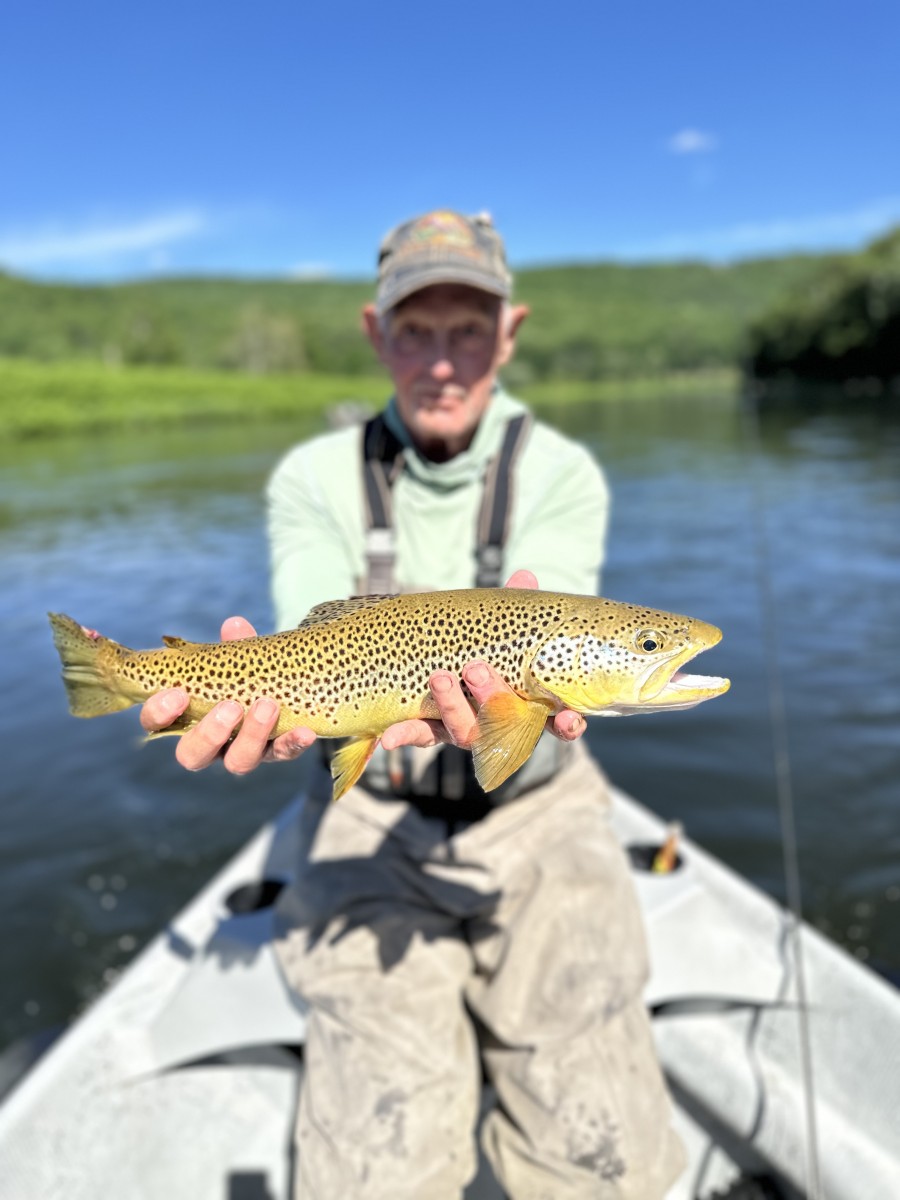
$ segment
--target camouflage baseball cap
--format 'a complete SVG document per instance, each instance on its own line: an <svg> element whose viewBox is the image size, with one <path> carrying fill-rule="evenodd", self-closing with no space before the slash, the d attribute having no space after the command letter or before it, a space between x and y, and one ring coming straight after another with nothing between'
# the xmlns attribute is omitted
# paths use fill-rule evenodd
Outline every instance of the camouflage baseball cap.
<svg viewBox="0 0 900 1200"><path fill-rule="evenodd" d="M506 299L511 293L512 277L507 267L503 243L487 213L468 216L447 210L436 210L402 223L389 232L381 243L375 306L378 313L382 314L416 291L437 283L462 283Z"/></svg>

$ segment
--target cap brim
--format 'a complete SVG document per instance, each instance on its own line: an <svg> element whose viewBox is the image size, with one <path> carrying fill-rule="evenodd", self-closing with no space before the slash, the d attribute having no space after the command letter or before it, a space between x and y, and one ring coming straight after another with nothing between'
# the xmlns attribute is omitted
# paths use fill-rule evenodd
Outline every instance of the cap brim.
<svg viewBox="0 0 900 1200"><path fill-rule="evenodd" d="M450 263L418 264L414 269L396 271L389 281L379 287L376 296L375 307L378 314L383 314L414 293L437 284L462 284L504 299L508 298L511 293L510 284L499 279L495 274L481 270L470 264Z"/></svg>

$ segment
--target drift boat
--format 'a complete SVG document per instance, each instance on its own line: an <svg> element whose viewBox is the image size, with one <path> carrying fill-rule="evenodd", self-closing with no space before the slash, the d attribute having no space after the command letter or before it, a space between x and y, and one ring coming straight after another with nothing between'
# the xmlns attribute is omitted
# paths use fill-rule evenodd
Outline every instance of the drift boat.
<svg viewBox="0 0 900 1200"><path fill-rule="evenodd" d="M301 799L264 827L137 958L100 999L46 1052L0 1104L0 1192L5 1200L288 1200L291 1193L292 1127L303 1066L304 1008L282 982L271 944L274 899L293 873ZM652 969L646 997L690 1164L666 1200L709 1200L720 1196L824 1200L888 1200L900 1192L900 993L686 839L680 845L674 871L662 875L649 869L667 831L660 820L622 792L614 791L613 826L631 858L649 937ZM484 1160L465 1200L503 1200Z"/></svg>

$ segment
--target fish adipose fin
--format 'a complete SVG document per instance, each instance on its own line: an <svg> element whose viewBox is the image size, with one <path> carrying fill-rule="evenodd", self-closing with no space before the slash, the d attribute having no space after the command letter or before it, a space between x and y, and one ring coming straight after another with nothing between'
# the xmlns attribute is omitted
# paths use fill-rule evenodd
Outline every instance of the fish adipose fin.
<svg viewBox="0 0 900 1200"><path fill-rule="evenodd" d="M169 635L162 635L161 640L166 647L173 649L180 649L189 648L195 645L185 639Z"/></svg>
<svg viewBox="0 0 900 1200"><path fill-rule="evenodd" d="M480 785L486 792L495 789L524 764L531 755L544 729L549 710L542 702L527 701L514 694L502 693L489 698L479 709L477 719L477 734L473 749L475 774Z"/></svg>
<svg viewBox="0 0 900 1200"><path fill-rule="evenodd" d="M333 779L333 800L339 800L358 780L362 774L378 743L378 736L353 739L339 749L332 758L331 770Z"/></svg>
<svg viewBox="0 0 900 1200"><path fill-rule="evenodd" d="M70 713L78 718L91 718L130 708L136 701L118 691L114 681L108 680L100 668L100 650L108 641L98 634L88 632L69 616L50 613L49 617L56 647L62 663L62 676L65 684Z"/></svg>
<svg viewBox="0 0 900 1200"><path fill-rule="evenodd" d="M314 606L296 628L304 628L309 626L326 624L352 614L378 605L387 600L394 598L394 594L357 596L340 600L327 601Z"/></svg>

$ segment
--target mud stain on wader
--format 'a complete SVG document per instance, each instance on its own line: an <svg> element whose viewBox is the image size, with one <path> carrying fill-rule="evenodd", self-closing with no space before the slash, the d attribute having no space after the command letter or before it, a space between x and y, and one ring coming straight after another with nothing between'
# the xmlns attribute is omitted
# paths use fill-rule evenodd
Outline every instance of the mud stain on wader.
<svg viewBox="0 0 900 1200"><path fill-rule="evenodd" d="M408 1097L400 1088L394 1088L381 1095L375 1105L374 1114L378 1122L390 1123L390 1136L384 1147L388 1152L397 1157L404 1157L408 1154L404 1142L405 1112L402 1106Z"/></svg>
<svg viewBox="0 0 900 1200"><path fill-rule="evenodd" d="M571 1134L569 1140L569 1159L573 1164L591 1172L606 1182L612 1182L622 1177L626 1171L625 1162L619 1154L617 1132L614 1122L604 1116L602 1129L595 1117L591 1117L577 1135ZM579 1116L583 1118L583 1108L579 1105Z"/></svg>

